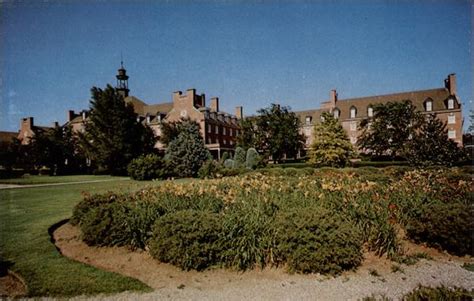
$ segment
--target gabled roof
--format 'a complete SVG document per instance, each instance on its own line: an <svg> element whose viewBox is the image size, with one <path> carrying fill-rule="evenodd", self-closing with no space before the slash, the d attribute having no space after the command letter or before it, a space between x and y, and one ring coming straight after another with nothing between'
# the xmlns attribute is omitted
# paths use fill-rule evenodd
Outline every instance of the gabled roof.
<svg viewBox="0 0 474 301"><path fill-rule="evenodd" d="M19 133L18 132L14 132L0 131L0 143L4 142L7 143L11 143L13 139L18 137Z"/></svg>

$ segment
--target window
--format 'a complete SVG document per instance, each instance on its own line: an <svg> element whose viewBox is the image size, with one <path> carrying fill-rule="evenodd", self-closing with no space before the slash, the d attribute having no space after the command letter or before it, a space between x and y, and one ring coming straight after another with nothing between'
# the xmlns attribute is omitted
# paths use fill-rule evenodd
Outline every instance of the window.
<svg viewBox="0 0 474 301"><path fill-rule="evenodd" d="M448 133L448 138L453 139L457 138L456 137L456 133L455 130L449 130Z"/></svg>
<svg viewBox="0 0 474 301"><path fill-rule="evenodd" d="M356 118L357 110L355 107L351 107L350 112L350 118Z"/></svg>
<svg viewBox="0 0 474 301"><path fill-rule="evenodd" d="M335 109L333 112L333 114L334 118L338 119L340 115L340 113L339 109Z"/></svg>
<svg viewBox="0 0 474 301"><path fill-rule="evenodd" d="M448 109L454 109L454 99L450 98L449 100L448 98Z"/></svg>
<svg viewBox="0 0 474 301"><path fill-rule="evenodd" d="M432 107L433 103L432 100L428 100L427 102L426 100L425 107L426 111L432 111Z"/></svg>
<svg viewBox="0 0 474 301"><path fill-rule="evenodd" d="M215 127L215 134L219 134L219 127L217 124Z"/></svg>
<svg viewBox="0 0 474 301"><path fill-rule="evenodd" d="M306 123L307 125L311 124L312 120L312 117L310 116L306 116Z"/></svg>
<svg viewBox="0 0 474 301"><path fill-rule="evenodd" d="M350 130L352 131L356 131L357 129L357 122L353 121L350 123Z"/></svg>
<svg viewBox="0 0 474 301"><path fill-rule="evenodd" d="M212 131L212 125L208 124L207 130L208 128L208 133L211 133Z"/></svg>
<svg viewBox="0 0 474 301"><path fill-rule="evenodd" d="M232 136L233 134L233 129L231 128L228 130L230 131L229 135Z"/></svg>
<svg viewBox="0 0 474 301"><path fill-rule="evenodd" d="M452 112L448 117L448 124L455 124L456 122L455 116Z"/></svg>
<svg viewBox="0 0 474 301"><path fill-rule="evenodd" d="M373 117L373 108L371 107L369 107L367 111L368 118L369 117Z"/></svg>
<svg viewBox="0 0 474 301"><path fill-rule="evenodd" d="M227 144L227 140L225 138L223 141L224 146L225 145Z"/></svg>
<svg viewBox="0 0 474 301"><path fill-rule="evenodd" d="M223 127L223 135L226 135L226 129L227 128ZM224 144L225 144L225 143L224 142Z"/></svg>

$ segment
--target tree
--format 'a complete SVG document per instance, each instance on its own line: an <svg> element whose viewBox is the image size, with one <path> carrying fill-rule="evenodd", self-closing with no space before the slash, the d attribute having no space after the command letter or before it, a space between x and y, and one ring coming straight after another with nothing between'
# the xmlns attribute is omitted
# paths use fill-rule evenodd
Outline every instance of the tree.
<svg viewBox="0 0 474 301"><path fill-rule="evenodd" d="M96 163L100 169L113 174L125 174L128 163L139 155L153 152L155 141L154 135L150 128L144 126L137 121L137 115L134 111L132 104L126 104L122 96L111 86L108 85L105 90L95 87L91 88L92 98L90 102L90 115L85 127L85 133L81 137L81 142L87 157Z"/></svg>
<svg viewBox="0 0 474 301"><path fill-rule="evenodd" d="M246 151L241 147L236 147L234 157L234 164L236 168L244 167L245 166L246 158Z"/></svg>
<svg viewBox="0 0 474 301"><path fill-rule="evenodd" d="M309 153L309 162L317 166L324 166L343 167L348 163L351 153L354 151L352 145L349 140L346 133L340 123L328 112L323 112L322 115L323 122L315 124L313 132L314 138Z"/></svg>
<svg viewBox="0 0 474 301"><path fill-rule="evenodd" d="M77 141L73 134L70 126L61 127L57 126L56 127L37 132L30 143L35 164L39 166L45 166L49 168L54 175L69 173L77 170L81 159L81 154L76 150Z"/></svg>
<svg viewBox="0 0 474 301"><path fill-rule="evenodd" d="M377 156L389 156L393 158L404 155L405 151L405 147L410 138L414 135L421 124L422 120L421 112L420 114L409 100L402 102L389 102L385 104L378 104L373 107L374 112L374 116L365 119L361 121L360 126L361 133L358 140L358 145L361 150L369 154Z"/></svg>
<svg viewBox="0 0 474 301"><path fill-rule="evenodd" d="M200 133L200 128L198 122L187 120L180 121L178 136L170 142L166 150L165 157L174 175L181 177L196 177L199 170L205 161L213 159L211 155L205 146L203 139Z"/></svg>
<svg viewBox="0 0 474 301"><path fill-rule="evenodd" d="M294 158L304 145L304 136L299 132L300 122L295 113L290 111L290 107L283 107L273 103L270 107L258 110L258 116L249 119L241 123L243 125L242 132L243 137L239 137L239 145L245 148L254 147L266 157L271 157L273 161L281 161L285 155L288 158Z"/></svg>
<svg viewBox="0 0 474 301"><path fill-rule="evenodd" d="M469 132L472 136L474 133L474 112L472 109L470 112L470 125L468 129Z"/></svg>
<svg viewBox="0 0 474 301"><path fill-rule="evenodd" d="M256 117L248 117L240 120L240 133L237 137L237 146L239 146L245 149L256 146L256 132L257 134L256 125Z"/></svg>
<svg viewBox="0 0 474 301"><path fill-rule="evenodd" d="M464 150L458 147L457 143L448 138L446 124L438 119L435 114L431 114L423 121L419 129L412 137L407 144L405 156L410 163L414 165L445 165L450 166L456 163L467 159L467 155Z"/></svg>

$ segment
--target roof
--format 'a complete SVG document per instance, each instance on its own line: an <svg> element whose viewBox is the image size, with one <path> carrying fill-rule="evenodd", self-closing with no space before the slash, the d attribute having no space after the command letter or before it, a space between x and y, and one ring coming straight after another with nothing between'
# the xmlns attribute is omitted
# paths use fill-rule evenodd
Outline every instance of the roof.
<svg viewBox="0 0 474 301"><path fill-rule="evenodd" d="M0 142L2 142L11 143L13 139L17 138L19 134L18 132L14 132L0 131Z"/></svg>
<svg viewBox="0 0 474 301"><path fill-rule="evenodd" d="M400 102L406 100L410 100L415 107L420 111L424 111L424 103L426 100L431 98L433 101L433 111L444 110L446 109L444 101L447 100L450 95L448 90L444 88L437 89L425 90L399 93L375 96L345 99L338 100L336 103L336 107L341 111L341 119L345 119L349 118L350 110L351 106L357 108L357 117L367 117L367 108L371 105L392 102Z"/></svg>
<svg viewBox="0 0 474 301"><path fill-rule="evenodd" d="M128 96L123 100L127 103L131 103L133 106L136 113L140 115L143 115L143 107L147 105L146 103L134 96Z"/></svg>
<svg viewBox="0 0 474 301"><path fill-rule="evenodd" d="M410 100L415 107L420 111L425 111L424 102L429 99L433 100L433 112L442 110L446 110L446 105L445 101L451 96L448 90L444 88L437 88L439 89L434 89L406 92L373 96L344 99L339 99L336 103L336 108L340 110L340 116L341 120L348 119L350 118L350 109L354 106L357 110L357 118L363 118L367 117L367 108L372 105L391 102L400 102L406 100ZM321 112L325 111L325 109L315 109L295 112L304 125L306 116L311 116L313 121L315 120L319 120ZM455 105L455 109L459 109L459 104L456 100ZM320 105L327 104L327 102L324 102Z"/></svg>
<svg viewBox="0 0 474 301"><path fill-rule="evenodd" d="M145 116L148 114L152 115L156 115L158 112L166 114L171 110L173 106L173 102L149 105L144 102L138 98L134 96L128 96L124 99L126 103L130 103L133 105L135 113L136 113L141 116Z"/></svg>

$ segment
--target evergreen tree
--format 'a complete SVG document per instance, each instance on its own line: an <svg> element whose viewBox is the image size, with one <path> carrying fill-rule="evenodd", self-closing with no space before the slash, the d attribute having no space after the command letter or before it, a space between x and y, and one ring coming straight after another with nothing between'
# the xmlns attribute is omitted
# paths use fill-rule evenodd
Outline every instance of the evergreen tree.
<svg viewBox="0 0 474 301"><path fill-rule="evenodd" d="M343 167L348 163L350 156L353 151L353 147L348 138L346 133L343 128L335 118L328 112L322 112L323 121L320 123L316 123L313 132L314 138L309 153L309 162L317 166L324 166Z"/></svg>
<svg viewBox="0 0 474 301"><path fill-rule="evenodd" d="M421 125L420 129L413 135L407 144L405 156L410 163L414 165L445 165L450 166L456 163L467 159L466 154L463 149L458 147L457 143L448 138L446 124L438 119L435 114L430 114Z"/></svg>
<svg viewBox="0 0 474 301"><path fill-rule="evenodd" d="M236 147L234 157L234 167L237 168L244 167L246 160L246 154L245 150L241 147Z"/></svg>
<svg viewBox="0 0 474 301"><path fill-rule="evenodd" d="M181 177L196 177L199 170L205 161L212 159L212 157L206 147L201 135L199 126L195 121L185 120L180 123L178 136L170 142L166 151L165 157L174 175Z"/></svg>
<svg viewBox="0 0 474 301"><path fill-rule="evenodd" d="M83 148L89 158L97 164L100 169L113 174L125 174L128 163L134 158L145 153L152 153L155 141L152 130L137 122L137 115L134 111L132 104L126 104L122 96L111 86L108 85L104 90L96 87L91 88L92 98L90 102L90 114L89 119L86 124L85 134L80 136Z"/></svg>
<svg viewBox="0 0 474 301"><path fill-rule="evenodd" d="M414 135L421 124L422 120L422 116L416 109L409 100L402 102L389 102L385 104L378 104L373 107L374 112L374 116L364 119L360 124L361 133L358 140L358 145L361 150L369 154L377 156L387 155L393 158L399 156L403 156L405 152L405 147L408 142L410 137Z"/></svg>

